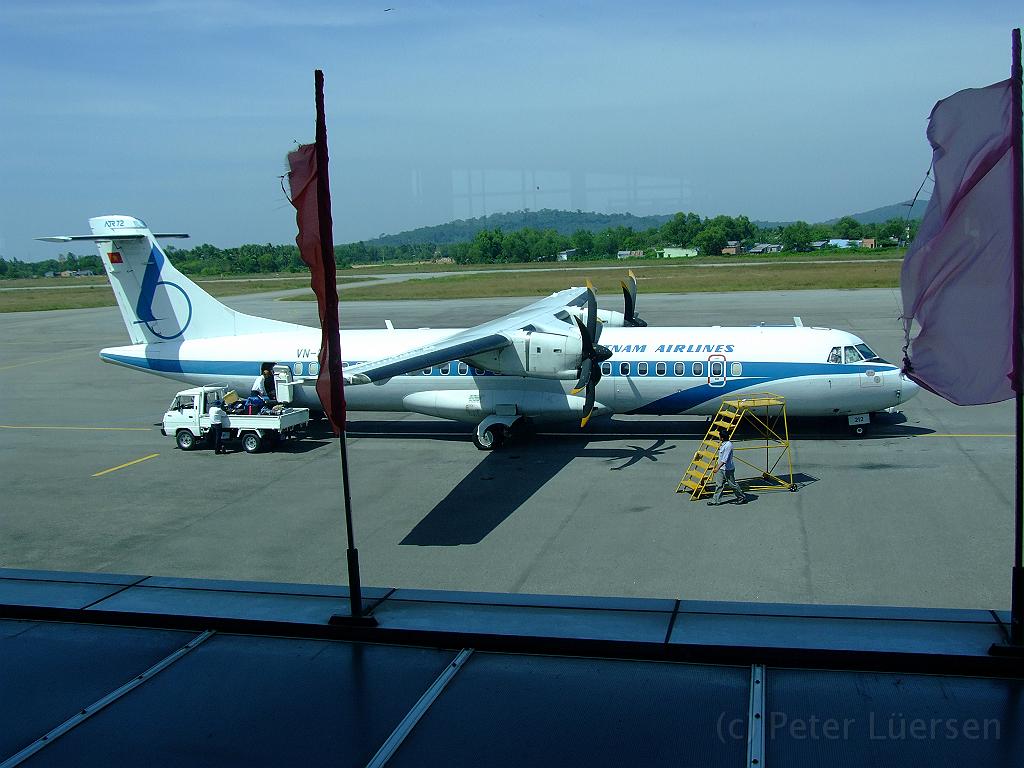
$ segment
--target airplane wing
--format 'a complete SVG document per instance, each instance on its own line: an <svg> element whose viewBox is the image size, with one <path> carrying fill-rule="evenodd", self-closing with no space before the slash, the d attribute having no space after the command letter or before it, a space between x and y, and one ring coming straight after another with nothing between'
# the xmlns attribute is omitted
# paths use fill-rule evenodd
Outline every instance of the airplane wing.
<svg viewBox="0 0 1024 768"><path fill-rule="evenodd" d="M588 288L568 288L502 317L465 330L459 331L448 337L389 357L348 366L344 370L345 384L364 384L383 380L394 376L499 349L510 343L512 335L523 330L549 331L565 333L565 324L573 322L565 307L586 307Z"/></svg>

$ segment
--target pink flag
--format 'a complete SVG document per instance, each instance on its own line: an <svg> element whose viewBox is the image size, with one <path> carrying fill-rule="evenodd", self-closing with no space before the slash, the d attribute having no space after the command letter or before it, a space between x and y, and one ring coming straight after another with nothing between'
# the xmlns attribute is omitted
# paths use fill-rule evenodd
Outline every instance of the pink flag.
<svg viewBox="0 0 1024 768"><path fill-rule="evenodd" d="M963 90L937 103L931 113L927 134L933 149L934 190L916 238L904 257L901 278L905 336L903 372L920 385L958 405L993 403L1013 398L1013 245L1011 83L1010 79L984 88ZM911 343L911 321L916 321L921 329Z"/></svg>

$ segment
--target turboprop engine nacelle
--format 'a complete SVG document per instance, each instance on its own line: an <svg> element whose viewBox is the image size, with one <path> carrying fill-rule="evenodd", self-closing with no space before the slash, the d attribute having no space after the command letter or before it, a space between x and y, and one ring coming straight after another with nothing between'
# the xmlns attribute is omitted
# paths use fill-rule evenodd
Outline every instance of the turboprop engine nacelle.
<svg viewBox="0 0 1024 768"><path fill-rule="evenodd" d="M489 415L501 410L530 418L536 423L557 422L581 417L586 407L585 398L557 392L509 389L476 391L466 390L418 391L403 397L404 409L422 414L476 424ZM611 411L601 403L594 403L594 413L599 415Z"/></svg>
<svg viewBox="0 0 1024 768"><path fill-rule="evenodd" d="M609 327L622 327L626 324L624 314L616 311L598 309L597 314L598 322ZM568 314L578 316L583 323L586 324L587 314L586 308L582 307L567 307Z"/></svg>
<svg viewBox="0 0 1024 768"><path fill-rule="evenodd" d="M609 310L598 310L597 314L599 322L610 327L623 327L625 324L625 317L623 313Z"/></svg>
<svg viewBox="0 0 1024 768"><path fill-rule="evenodd" d="M579 337L541 332L519 331L511 338L511 343L500 350L485 353L463 359L469 364L482 369L501 374L565 380L578 378L582 354L582 342Z"/></svg>

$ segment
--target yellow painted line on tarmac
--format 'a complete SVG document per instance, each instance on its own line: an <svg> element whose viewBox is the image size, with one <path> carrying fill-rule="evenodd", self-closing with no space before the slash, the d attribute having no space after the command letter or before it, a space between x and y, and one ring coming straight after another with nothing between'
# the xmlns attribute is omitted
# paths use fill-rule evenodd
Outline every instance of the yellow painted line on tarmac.
<svg viewBox="0 0 1024 768"><path fill-rule="evenodd" d="M159 453L154 453L122 464L99 472L94 474L93 477L98 477L142 462L156 457L160 455Z"/></svg>
<svg viewBox="0 0 1024 768"><path fill-rule="evenodd" d="M89 431L150 431L150 428L111 427L71 426L52 425L4 425L0 424L0 429L42 430L66 430Z"/></svg>

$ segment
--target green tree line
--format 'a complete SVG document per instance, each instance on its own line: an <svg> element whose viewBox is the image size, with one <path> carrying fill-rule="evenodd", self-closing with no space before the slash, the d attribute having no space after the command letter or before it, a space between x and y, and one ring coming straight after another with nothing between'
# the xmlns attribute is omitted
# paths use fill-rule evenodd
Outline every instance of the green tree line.
<svg viewBox="0 0 1024 768"><path fill-rule="evenodd" d="M14 279L19 278L42 277L48 273L59 274L64 271L78 272L83 271L90 271L96 274L103 274L103 267L97 254L79 255L70 252L52 259L36 262L24 262L17 259L8 260L0 256L0 279Z"/></svg>
<svg viewBox="0 0 1024 768"><path fill-rule="evenodd" d="M812 242L837 238L852 239L875 238L879 245L906 240L916 234L917 220L892 219L880 224L862 224L849 215L832 223L811 224L800 221L785 225L762 228L745 216L719 216L702 218L694 213L677 213L659 226L639 230L618 224L595 232L581 227L570 235L561 234L554 227L542 228L525 227L508 231L498 227L477 232L469 241L450 243L369 244L361 242L335 246L335 260L340 270L363 264L429 261L446 257L460 264L518 263L553 260L559 252L574 249L573 260L594 260L614 257L619 250L642 251L651 256L666 246L695 247L701 255L719 255L729 241L737 241L746 249L757 243L779 244L788 252L810 251ZM193 276L302 272L307 269L295 245L267 245L250 244L224 249L205 243L189 249L166 247L167 256L180 271ZM100 275L103 269L97 256L79 256L69 253L55 259L30 263L0 258L0 278L35 277L64 270L91 270Z"/></svg>

